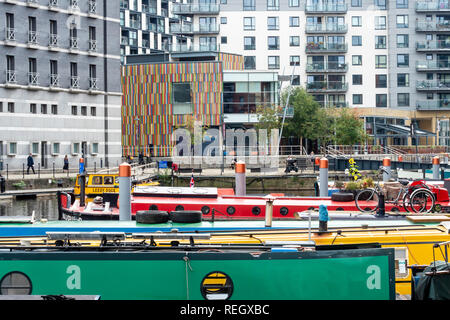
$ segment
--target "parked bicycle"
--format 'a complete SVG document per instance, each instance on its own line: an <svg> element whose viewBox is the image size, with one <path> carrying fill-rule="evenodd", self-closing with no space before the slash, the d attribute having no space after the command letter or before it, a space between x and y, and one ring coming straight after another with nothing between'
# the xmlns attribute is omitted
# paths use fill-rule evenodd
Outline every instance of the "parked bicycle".
<svg viewBox="0 0 450 320"><path fill-rule="evenodd" d="M397 195L392 198L394 199L385 199L385 204L394 204L396 211L400 211L398 207L403 207L406 212L423 213L429 213L434 209L435 201L435 197L433 192L424 180L417 180L410 182L407 180L398 179L401 186L398 191ZM376 184L373 188L368 188L361 191L355 196L355 202L358 209L362 212L374 212L378 210L379 204L379 198L381 194L385 194L384 189L379 185L379 178ZM386 169L382 167L378 173L378 177L383 173L387 173Z"/></svg>

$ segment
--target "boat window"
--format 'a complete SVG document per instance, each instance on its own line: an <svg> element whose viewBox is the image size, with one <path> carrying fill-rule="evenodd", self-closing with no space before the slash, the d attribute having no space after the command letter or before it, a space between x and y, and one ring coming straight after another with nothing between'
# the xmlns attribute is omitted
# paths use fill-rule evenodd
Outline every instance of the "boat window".
<svg viewBox="0 0 450 320"><path fill-rule="evenodd" d="M216 271L210 273L203 278L201 285L201 293L205 300L225 300L230 299L233 293L233 283L230 277L226 274L222 272Z"/></svg>
<svg viewBox="0 0 450 320"><path fill-rule="evenodd" d="M104 179L104 184L106 185L110 185L114 184L114 177L112 176L105 176Z"/></svg>
<svg viewBox="0 0 450 320"><path fill-rule="evenodd" d="M0 295L30 295L32 290L31 280L28 277L28 276L21 272L10 272L3 277L0 282Z"/></svg>
<svg viewBox="0 0 450 320"><path fill-rule="evenodd" d="M409 273L408 262L408 252L407 248L400 247L402 248L395 248L395 268L396 278L404 278L408 277Z"/></svg>
<svg viewBox="0 0 450 320"><path fill-rule="evenodd" d="M100 176L94 176L92 180L92 184L95 185L101 185L102 183L102 177Z"/></svg>

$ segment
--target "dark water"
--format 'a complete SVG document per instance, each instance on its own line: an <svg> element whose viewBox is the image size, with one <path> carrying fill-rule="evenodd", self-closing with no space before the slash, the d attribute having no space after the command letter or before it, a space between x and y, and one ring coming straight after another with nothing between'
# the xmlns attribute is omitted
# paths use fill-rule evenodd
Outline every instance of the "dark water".
<svg viewBox="0 0 450 320"><path fill-rule="evenodd" d="M12 200L0 200L0 216L31 216L33 211L35 211L35 218L38 219L58 220L58 205L57 201L56 196L47 196L37 197L36 199Z"/></svg>

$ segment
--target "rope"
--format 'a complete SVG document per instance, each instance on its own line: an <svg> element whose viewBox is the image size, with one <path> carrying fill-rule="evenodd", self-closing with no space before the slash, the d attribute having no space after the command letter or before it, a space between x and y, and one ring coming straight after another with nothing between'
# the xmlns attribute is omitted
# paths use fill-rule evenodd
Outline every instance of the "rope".
<svg viewBox="0 0 450 320"><path fill-rule="evenodd" d="M183 259L185 262L185 266L186 284L186 292L187 300L191 300L189 298L189 283L188 268L189 266L190 271L193 271L192 266L191 268L189 257L186 255Z"/></svg>

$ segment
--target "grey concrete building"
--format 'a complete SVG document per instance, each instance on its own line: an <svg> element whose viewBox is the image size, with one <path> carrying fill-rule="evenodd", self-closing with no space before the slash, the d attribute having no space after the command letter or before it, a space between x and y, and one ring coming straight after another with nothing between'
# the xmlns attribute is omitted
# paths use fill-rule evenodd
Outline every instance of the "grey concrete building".
<svg viewBox="0 0 450 320"><path fill-rule="evenodd" d="M119 1L96 0L0 0L0 169L21 169L29 153L33 155L35 167L52 168L54 163L57 169L62 169L64 156L68 155L71 170L77 167L80 157L84 154L88 166L116 166L121 158L121 99L120 64L120 35Z"/></svg>

